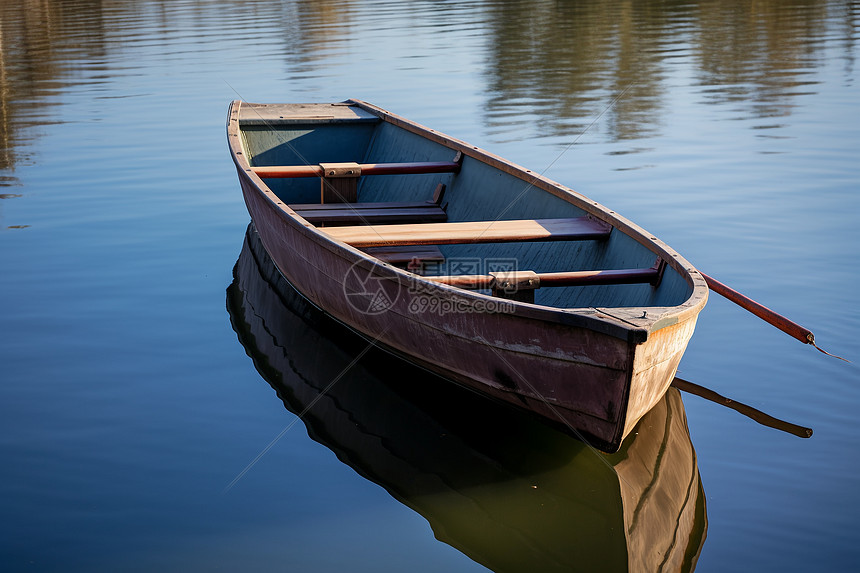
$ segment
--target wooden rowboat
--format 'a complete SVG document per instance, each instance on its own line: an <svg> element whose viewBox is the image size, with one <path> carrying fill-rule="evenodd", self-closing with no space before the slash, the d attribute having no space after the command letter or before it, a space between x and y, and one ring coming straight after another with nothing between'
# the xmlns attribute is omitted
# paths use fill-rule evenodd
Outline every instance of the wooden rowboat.
<svg viewBox="0 0 860 573"><path fill-rule="evenodd" d="M570 189L480 149L358 100L332 104L251 104L234 100L228 114L228 140L247 206L265 248L285 278L310 301L375 344L476 391L537 414L603 450L614 453L639 419L658 403L670 385L709 293L704 277L669 246L618 214Z"/></svg>
<svg viewBox="0 0 860 573"><path fill-rule="evenodd" d="M493 571L693 571L708 534L706 500L679 390L672 388L638 423L635 431L614 455L597 455L581 442L526 415L497 404L377 350L365 353L366 342L309 304L282 278L250 225L227 292L227 306L234 331L263 379L271 385L288 410L299 416L310 437L332 451L344 463L426 519L436 537Z"/></svg>

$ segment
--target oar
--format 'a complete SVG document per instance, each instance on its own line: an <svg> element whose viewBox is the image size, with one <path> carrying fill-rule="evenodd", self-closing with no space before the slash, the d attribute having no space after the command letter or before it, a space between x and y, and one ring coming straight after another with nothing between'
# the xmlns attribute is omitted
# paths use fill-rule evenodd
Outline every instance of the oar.
<svg viewBox="0 0 860 573"><path fill-rule="evenodd" d="M816 345L814 335L811 331L746 296L704 273L701 273L710 289L752 313L767 322L805 344L810 344L823 353L847 362L851 362L826 351Z"/></svg>
<svg viewBox="0 0 860 573"><path fill-rule="evenodd" d="M794 424L775 418L752 407L725 397L709 389L676 377L671 384L680 390L693 394L736 411L760 424L803 438L809 438L814 433L812 429Z"/></svg>

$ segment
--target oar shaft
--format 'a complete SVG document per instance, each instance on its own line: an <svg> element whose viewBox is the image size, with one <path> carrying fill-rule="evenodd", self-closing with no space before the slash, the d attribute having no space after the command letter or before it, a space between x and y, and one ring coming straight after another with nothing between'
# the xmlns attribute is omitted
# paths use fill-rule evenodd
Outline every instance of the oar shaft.
<svg viewBox="0 0 860 573"><path fill-rule="evenodd" d="M715 279L705 274L701 273L710 289L745 309L779 329L800 341L807 344L814 344L814 336L811 331L766 307Z"/></svg>

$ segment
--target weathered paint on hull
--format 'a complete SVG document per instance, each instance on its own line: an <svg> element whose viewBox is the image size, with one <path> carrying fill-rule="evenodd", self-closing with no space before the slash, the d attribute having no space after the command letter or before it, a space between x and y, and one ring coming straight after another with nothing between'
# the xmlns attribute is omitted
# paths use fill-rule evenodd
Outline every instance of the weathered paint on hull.
<svg viewBox="0 0 860 573"><path fill-rule="evenodd" d="M694 315L685 320L653 332L647 341L637 346L633 363L625 427L623 434L628 435L636 424L659 400L668 389L671 384L688 343L693 334L698 316Z"/></svg>
<svg viewBox="0 0 860 573"><path fill-rule="evenodd" d="M318 307L376 343L472 389L543 416L552 423L566 428L603 451L616 451L633 426L664 395L691 335L695 320L660 330L666 333L640 345L589 329L550 323L506 313L452 313L416 312L409 307L413 300L409 287L382 266L372 266L393 305L379 314L362 313L344 293L344 279L362 258L321 238L284 214L240 172L246 204L266 249L286 279ZM436 294L455 308L469 306L455 290L438 287ZM634 375L636 365L649 360L655 365ZM627 406L632 393L634 408Z"/></svg>
<svg viewBox="0 0 860 573"><path fill-rule="evenodd" d="M616 230L653 250L693 287L693 293L683 303L673 307L627 308L619 307L564 308L513 303L507 310L502 300L425 281L403 271L379 263L358 250L330 238L297 215L253 173L240 141L238 105L234 103L228 122L228 136L247 206L264 246L285 278L315 305L375 343L481 393L533 412L577 435L604 451L615 452L639 419L659 401L670 384L708 295L703 279L679 255L635 225L581 196L487 153L377 109L358 103L388 121L468 155L470 169L504 167L506 174L529 182L610 223ZM374 283L384 295L384 312L375 312L370 298L362 301L361 285L353 276L356 272ZM419 295L437 301L436 309L416 306ZM503 305L495 311L474 311L491 303Z"/></svg>

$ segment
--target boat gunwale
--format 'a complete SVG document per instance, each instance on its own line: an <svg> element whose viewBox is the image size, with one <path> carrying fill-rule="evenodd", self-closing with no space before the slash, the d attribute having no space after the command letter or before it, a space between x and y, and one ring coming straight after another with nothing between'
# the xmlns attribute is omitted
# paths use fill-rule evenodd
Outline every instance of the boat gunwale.
<svg viewBox="0 0 860 573"><path fill-rule="evenodd" d="M527 169L480 148L389 112L381 108L357 99L351 99L336 105L355 106L383 121L430 140L518 178L543 191L549 192L581 209L591 216L608 223L666 261L693 289L684 302L673 306L605 307L561 308L510 300L516 316L571 326L587 328L638 344L647 341L649 333L696 317L707 302L708 288L702 275L674 249L632 222L585 196L536 172ZM423 293L460 297L473 301L499 300L491 296L425 280L422 276L397 268L339 240L335 240L307 221L276 195L252 168L240 137L241 127L245 120L239 121L241 106L266 106L235 100L230 105L227 122L228 142L233 160L238 170L285 221L315 243L352 264L374 273L377 277L393 280L406 287L419 282ZM609 313L620 309L632 316L646 311L645 315L634 323ZM247 123L251 125L277 125L283 122L257 120ZM308 117L307 123L320 123L320 118ZM648 315L647 310L661 309L661 313ZM360 117L353 121L367 121Z"/></svg>

